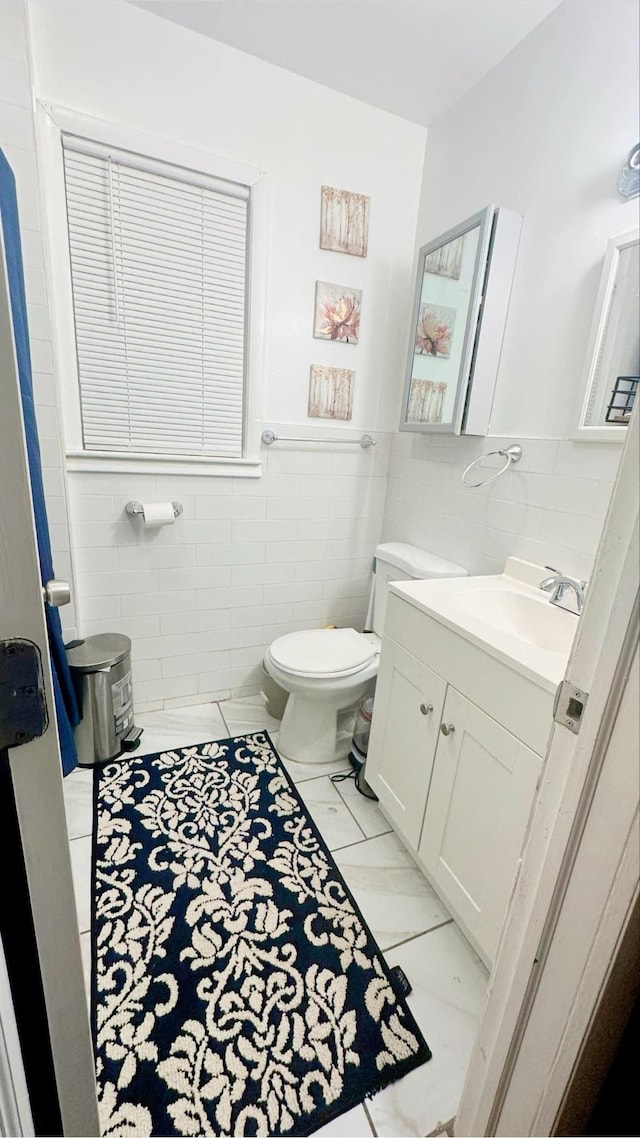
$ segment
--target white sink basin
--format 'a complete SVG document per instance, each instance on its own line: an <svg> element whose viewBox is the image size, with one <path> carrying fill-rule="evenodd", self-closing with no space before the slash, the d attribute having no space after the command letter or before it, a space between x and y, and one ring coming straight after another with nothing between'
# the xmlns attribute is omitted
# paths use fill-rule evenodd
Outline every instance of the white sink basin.
<svg viewBox="0 0 640 1138"><path fill-rule="evenodd" d="M538 590L539 583L549 575L548 570L517 558L508 558L503 573L499 575L390 583L391 590L415 606L550 691L554 691L564 675L578 624L577 616L550 603L549 595Z"/></svg>
<svg viewBox="0 0 640 1138"><path fill-rule="evenodd" d="M484 624L511 634L528 644L549 651L568 654L571 648L577 624L576 616L550 604L548 596L533 596L507 588L479 589L470 588L460 592L459 603L462 610L474 616Z"/></svg>

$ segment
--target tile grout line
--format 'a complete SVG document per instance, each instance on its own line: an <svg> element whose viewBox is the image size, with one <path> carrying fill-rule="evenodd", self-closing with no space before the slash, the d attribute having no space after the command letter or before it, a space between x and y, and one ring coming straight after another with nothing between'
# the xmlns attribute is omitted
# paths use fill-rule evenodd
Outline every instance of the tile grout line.
<svg viewBox="0 0 640 1138"><path fill-rule="evenodd" d="M384 955L412 941L436 931L454 922L454 918L450 917L449 918L429 928L416 933L381 950Z"/></svg>
<svg viewBox="0 0 640 1138"><path fill-rule="evenodd" d="M348 813L356 825L358 830L362 834L364 839L367 840L368 838L362 826L351 810L348 804L340 793L338 785L334 783L331 776L326 776L330 785L332 786L333 790L337 796L339 802L347 809ZM354 845L359 843L350 843Z"/></svg>
<svg viewBox="0 0 640 1138"><path fill-rule="evenodd" d="M339 784L333 782L330 776L330 780L340 800L344 805L360 830L366 839L368 836L365 832L363 827L351 809L348 802L341 793L339 789Z"/></svg>
<svg viewBox="0 0 640 1138"><path fill-rule="evenodd" d="M342 801L349 811L363 833L365 833L363 828L350 806L348 800L342 795L338 785L334 784L337 791ZM370 839L368 838L383 836L393 830L390 824L388 829L377 834L373 835L369 835L365 834L365 838ZM372 799L366 799L365 795L361 796L375 805L375 801ZM381 813L381 816L386 823L386 819Z"/></svg>
<svg viewBox="0 0 640 1138"><path fill-rule="evenodd" d="M350 809L348 804L340 793L337 786L333 784L333 788L337 796L340 803L346 807L348 813L362 835L357 841L349 842L336 847L331 847L319 824L316 820L313 814L312 806L305 800L303 792L299 788L301 784L295 784L305 807L311 816L327 844L332 854L364 843L372 840L372 837L366 835L358 820ZM326 778L331 784L331 776L327 775L323 775L309 780L304 780L307 782L314 782L321 778ZM374 835L374 837L385 836L383 835Z"/></svg>
<svg viewBox="0 0 640 1138"><path fill-rule="evenodd" d="M305 782L317 781L318 779L325 778L331 778L331 775L327 772L309 777L298 781L297 783L292 774L289 770L288 772L295 785L298 786ZM279 756L287 771L288 769L287 764L287 760L282 757L278 751ZM345 768L341 768L341 769L331 773L342 773ZM295 762L295 760L288 760L290 761ZM277 744L276 749L277 751Z"/></svg>
<svg viewBox="0 0 640 1138"><path fill-rule="evenodd" d="M332 854L341 852L350 848L353 848L359 845L363 844L374 839L364 837L353 842L333 848L329 847L330 851ZM322 834L317 822L316 825ZM327 839L322 835L326 843ZM340 872L342 874L341 869Z"/></svg>
<svg viewBox="0 0 640 1138"><path fill-rule="evenodd" d="M249 727L243 726L241 730L233 732L223 712L221 710L220 713L227 731L231 733L229 737L236 739L245 736L267 732L271 735L271 729L269 727L253 725ZM271 742L277 752L277 743Z"/></svg>
<svg viewBox="0 0 640 1138"><path fill-rule="evenodd" d="M377 1132L371 1117L366 1101L363 1101L362 1106L369 1125L370 1127L373 1138L377 1138Z"/></svg>
<svg viewBox="0 0 640 1138"><path fill-rule="evenodd" d="M230 729L220 703L216 705L221 716L226 730L230 732ZM231 734L228 736L231 737Z"/></svg>

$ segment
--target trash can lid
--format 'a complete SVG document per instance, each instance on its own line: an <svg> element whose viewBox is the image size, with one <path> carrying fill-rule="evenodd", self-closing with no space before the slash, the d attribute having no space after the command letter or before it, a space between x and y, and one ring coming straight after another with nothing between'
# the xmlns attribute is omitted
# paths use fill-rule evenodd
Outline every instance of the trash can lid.
<svg viewBox="0 0 640 1138"><path fill-rule="evenodd" d="M101 633L87 638L78 645L67 650L67 657L70 668L80 673L89 673L110 667L121 661L131 651L131 640L125 634L111 633Z"/></svg>

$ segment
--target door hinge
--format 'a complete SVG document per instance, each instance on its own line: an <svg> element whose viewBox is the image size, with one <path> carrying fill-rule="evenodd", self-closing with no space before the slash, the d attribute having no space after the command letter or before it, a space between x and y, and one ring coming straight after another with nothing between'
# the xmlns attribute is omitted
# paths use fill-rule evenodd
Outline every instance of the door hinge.
<svg viewBox="0 0 640 1138"><path fill-rule="evenodd" d="M579 733L584 711L590 694L578 689L564 679L559 685L555 697L553 718L555 722L565 726L575 734Z"/></svg>
<svg viewBox="0 0 640 1138"><path fill-rule="evenodd" d="M26 639L14 638L0 641L0 749L17 747L43 735L48 725L48 716L40 652L37 645Z"/></svg>

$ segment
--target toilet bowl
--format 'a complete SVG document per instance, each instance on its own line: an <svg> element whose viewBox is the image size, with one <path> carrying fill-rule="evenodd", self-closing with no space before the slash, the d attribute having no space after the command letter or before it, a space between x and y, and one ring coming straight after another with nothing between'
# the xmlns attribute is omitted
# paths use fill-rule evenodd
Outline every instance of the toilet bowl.
<svg viewBox="0 0 640 1138"><path fill-rule="evenodd" d="M275 640L265 654L264 663L267 672L289 694L278 738L278 749L284 757L304 763L326 763L345 757L349 749L356 707L369 689L377 674L389 581L466 575L465 569L425 551L403 543L384 543L376 548L373 581L369 614L373 632L359 632L352 628L311 630L289 633Z"/></svg>
<svg viewBox="0 0 640 1138"><path fill-rule="evenodd" d="M377 674L380 640L376 635L348 628L317 630L288 634L275 641L267 651L265 658L266 669L289 694L278 738L278 748L284 756L303 762L328 762L346 755L351 741L350 716L341 715L355 708Z"/></svg>

